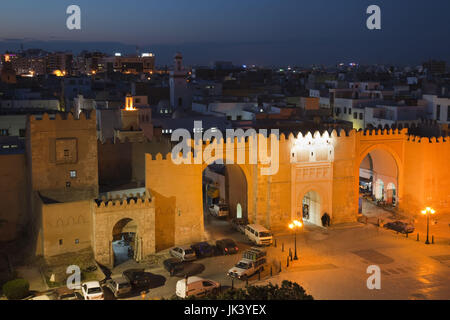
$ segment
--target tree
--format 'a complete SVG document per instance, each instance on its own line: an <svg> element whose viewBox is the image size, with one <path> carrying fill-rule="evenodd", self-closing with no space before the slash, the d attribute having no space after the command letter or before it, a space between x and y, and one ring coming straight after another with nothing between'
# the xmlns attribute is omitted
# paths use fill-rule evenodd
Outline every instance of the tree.
<svg viewBox="0 0 450 320"><path fill-rule="evenodd" d="M27 280L23 279L15 279L4 284L2 288L3 293L8 299L9 300L17 300L25 298L29 293L29 284Z"/></svg>
<svg viewBox="0 0 450 320"><path fill-rule="evenodd" d="M294 282L284 280L280 286L269 283L268 285L262 286L248 286L247 288L233 289L229 289L219 293L210 293L202 297L195 297L191 296L186 298L185 300L313 300L312 296L307 294L303 287ZM171 299L180 299L176 296Z"/></svg>

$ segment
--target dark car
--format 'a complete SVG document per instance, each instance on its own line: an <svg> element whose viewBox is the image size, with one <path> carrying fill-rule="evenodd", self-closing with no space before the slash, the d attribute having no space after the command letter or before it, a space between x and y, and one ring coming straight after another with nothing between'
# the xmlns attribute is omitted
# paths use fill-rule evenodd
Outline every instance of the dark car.
<svg viewBox="0 0 450 320"><path fill-rule="evenodd" d="M237 253L239 249L238 248L237 244L231 239L223 239L221 240L217 240L216 242L216 246L218 250L219 253L222 254L226 255L227 254L233 254Z"/></svg>
<svg viewBox="0 0 450 320"><path fill-rule="evenodd" d="M195 251L197 257L201 258L202 257L210 257L214 255L214 247L209 244L210 243L204 242L200 242L192 245L191 244L191 248Z"/></svg>
<svg viewBox="0 0 450 320"><path fill-rule="evenodd" d="M184 270L184 266L183 261L177 258L171 258L169 259L168 259L163 262L164 267L170 274L170 276L173 276L180 272L181 272Z"/></svg>
<svg viewBox="0 0 450 320"><path fill-rule="evenodd" d="M391 222L384 224L384 228L390 229L404 234L414 232L415 229L413 225L400 221L393 221L395 222Z"/></svg>
<svg viewBox="0 0 450 320"><path fill-rule="evenodd" d="M149 287L151 283L151 274L146 272L142 269L131 269L123 272L123 276L129 281L133 288L142 288Z"/></svg>

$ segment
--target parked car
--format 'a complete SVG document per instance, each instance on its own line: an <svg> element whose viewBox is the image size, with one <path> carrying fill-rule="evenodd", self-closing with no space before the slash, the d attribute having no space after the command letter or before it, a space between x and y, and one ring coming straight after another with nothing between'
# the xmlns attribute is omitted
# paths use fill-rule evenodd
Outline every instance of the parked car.
<svg viewBox="0 0 450 320"><path fill-rule="evenodd" d="M217 292L220 288L220 284L214 281L205 279L199 277L193 276L186 279L179 280L176 285L176 295L181 298L185 298L189 296L201 296L207 293L212 292Z"/></svg>
<svg viewBox="0 0 450 320"><path fill-rule="evenodd" d="M273 240L273 238L271 232L267 229L260 225L254 224L250 224L245 227L245 234L249 239L249 240L258 245L271 245Z"/></svg>
<svg viewBox="0 0 450 320"><path fill-rule="evenodd" d="M40 296L36 296L29 299L30 300L53 300L47 295L38 295Z"/></svg>
<svg viewBox="0 0 450 320"><path fill-rule="evenodd" d="M83 297L77 292L66 287L61 287L63 288L58 288L56 291L56 296L58 300L83 300Z"/></svg>
<svg viewBox="0 0 450 320"><path fill-rule="evenodd" d="M231 224L233 228L234 229L239 232L244 234L245 232L245 226L248 225L248 220L245 218L235 218L231 220Z"/></svg>
<svg viewBox="0 0 450 320"><path fill-rule="evenodd" d="M176 247L171 249L170 252L170 253L173 257L181 259L183 261L191 261L196 260L196 255L194 251L191 247L184 246L182 247Z"/></svg>
<svg viewBox="0 0 450 320"><path fill-rule="evenodd" d="M122 274L129 282L131 284L132 288L146 288L150 286L151 282L151 274L146 272L142 269L131 269L124 271Z"/></svg>
<svg viewBox="0 0 450 320"><path fill-rule="evenodd" d="M257 273L264 270L267 263L267 259L266 258L267 254L265 250L255 247L253 247L248 250L244 252L241 260L233 267L227 272L230 277L241 279L239 280L245 280Z"/></svg>
<svg viewBox="0 0 450 320"><path fill-rule="evenodd" d="M414 232L415 229L413 225L405 222L399 221L395 221L393 222L385 223L383 227L389 229L405 234Z"/></svg>
<svg viewBox="0 0 450 320"><path fill-rule="evenodd" d="M210 257L214 255L214 247L208 243L206 242L201 242L191 245L191 247L195 253L197 258L206 257Z"/></svg>
<svg viewBox="0 0 450 320"><path fill-rule="evenodd" d="M122 276L118 277L117 277L107 280L106 283L107 288L109 288L116 298L124 295L129 293L131 290L131 285L129 281L126 277Z"/></svg>
<svg viewBox="0 0 450 320"><path fill-rule="evenodd" d="M92 281L84 283L83 283L81 287L82 294L85 300L104 300L104 293L102 288L99 282L97 281Z"/></svg>
<svg viewBox="0 0 450 320"><path fill-rule="evenodd" d="M180 272L182 272L184 269L183 261L181 259L177 258L172 258L165 260L163 263L164 267L170 274L170 276L173 276Z"/></svg>
<svg viewBox="0 0 450 320"><path fill-rule="evenodd" d="M238 248L237 244L231 239L223 239L221 240L217 240L216 242L216 246L218 250L219 253L222 254L226 255L227 254L233 254L237 253L239 249Z"/></svg>

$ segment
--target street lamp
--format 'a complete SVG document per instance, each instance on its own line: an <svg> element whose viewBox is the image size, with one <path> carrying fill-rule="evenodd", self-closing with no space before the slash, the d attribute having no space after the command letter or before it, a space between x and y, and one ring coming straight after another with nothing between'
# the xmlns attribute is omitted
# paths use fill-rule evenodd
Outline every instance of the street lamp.
<svg viewBox="0 0 450 320"><path fill-rule="evenodd" d="M292 230L294 230L294 237L295 249L294 260L298 260L297 254L297 250L296 239L297 229L302 227L303 226L302 222L298 221L299 220L294 220L293 222L289 224L289 228Z"/></svg>
<svg viewBox="0 0 450 320"><path fill-rule="evenodd" d="M431 215L435 214L435 210L429 207L426 207L426 209L421 211L422 214L427 216L427 236L425 244L430 244L429 239L429 218L431 213Z"/></svg>

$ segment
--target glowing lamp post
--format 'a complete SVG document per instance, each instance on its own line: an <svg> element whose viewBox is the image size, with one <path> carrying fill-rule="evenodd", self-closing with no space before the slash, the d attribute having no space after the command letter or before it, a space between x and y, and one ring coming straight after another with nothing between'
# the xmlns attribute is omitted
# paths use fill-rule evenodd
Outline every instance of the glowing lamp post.
<svg viewBox="0 0 450 320"><path fill-rule="evenodd" d="M295 247L294 260L298 260L297 251L296 239L297 229L302 227L303 226L302 222L298 221L299 220L294 220L293 222L289 224L289 228L292 230L294 230L294 243Z"/></svg>
<svg viewBox="0 0 450 320"><path fill-rule="evenodd" d="M422 214L427 216L427 235L425 244L430 244L429 239L429 219L430 215L431 215L435 214L435 210L429 207L425 208L427 209L421 211Z"/></svg>

